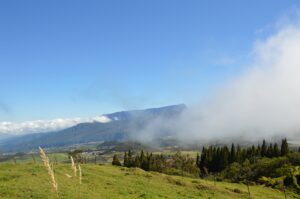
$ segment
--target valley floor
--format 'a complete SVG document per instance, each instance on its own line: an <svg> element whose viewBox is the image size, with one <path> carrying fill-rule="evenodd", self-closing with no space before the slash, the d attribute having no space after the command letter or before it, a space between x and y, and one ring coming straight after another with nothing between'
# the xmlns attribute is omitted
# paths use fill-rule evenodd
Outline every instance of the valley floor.
<svg viewBox="0 0 300 199"><path fill-rule="evenodd" d="M59 198L77 199L75 198L90 199L141 198L168 198L172 199L179 198L216 198L220 199L225 198L249 198L247 186L243 184L238 184L222 182L216 182L216 186L212 181L175 176L171 176L153 172L148 172L138 169L131 169L106 165L97 165L87 164L81 165L83 174L82 179L82 183L80 186L78 177L70 177L74 174L69 164L54 165L55 171L55 176L57 179L59 194ZM42 164L0 164L0 198L11 199L18 198L22 199L31 198L40 199L57 198L51 188L50 179L45 168ZM269 188L262 186L256 185L250 187L251 198L285 199L285 195L282 191ZM300 196L291 192L287 192L287 198L300 198Z"/></svg>

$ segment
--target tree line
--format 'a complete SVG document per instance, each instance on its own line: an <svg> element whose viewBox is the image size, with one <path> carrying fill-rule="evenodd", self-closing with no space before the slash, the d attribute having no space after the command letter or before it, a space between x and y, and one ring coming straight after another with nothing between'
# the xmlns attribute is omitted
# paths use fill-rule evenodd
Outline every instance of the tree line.
<svg viewBox="0 0 300 199"><path fill-rule="evenodd" d="M194 158L179 152L173 155L154 154L142 151L139 153L134 153L130 150L124 153L123 165L115 154L113 158L113 165L128 167L136 167L148 171L154 171L174 175L199 177L217 180L217 181L228 180L232 182L257 183L281 189L284 186L294 189L300 194L300 149L299 147L298 152L290 151L287 140L283 139L280 146L278 143L267 143L265 140L256 146L252 145L251 147L242 147L239 145L231 144L231 147L225 146L215 146L203 147L201 153Z"/></svg>
<svg viewBox="0 0 300 199"><path fill-rule="evenodd" d="M140 153L134 155L132 151L130 150L124 154L123 166L128 168L133 167L140 168L146 171L153 171L170 174L181 175L190 175L199 176L199 169L194 158L193 158L188 155L184 155L178 152L174 155L170 156L166 156L162 154L155 154L143 151L142 149ZM117 156L114 154L112 164L118 166L122 166L122 165Z"/></svg>
<svg viewBox="0 0 300 199"><path fill-rule="evenodd" d="M124 153L123 165L115 154L113 157L113 165L128 167L135 167L140 168L146 171L153 171L165 173L171 173L181 175L185 174L199 175L203 177L211 173L217 173L224 170L233 163L239 163L241 164L247 160L251 163L255 163L260 158L266 157L271 158L285 156L289 153L289 151L287 139L282 139L280 148L277 143L271 143L267 144L265 140L256 146L252 145L251 147L242 147L233 143L232 143L230 149L227 145L221 146L211 146L202 148L201 155L198 152L196 159L193 158L188 155L184 155L179 152L172 156L168 156L161 154L155 154L142 151L139 153L135 154L130 150Z"/></svg>
<svg viewBox="0 0 300 199"><path fill-rule="evenodd" d="M258 145L256 146L252 145L251 147L243 148L238 145L236 147L234 143L232 143L230 150L226 145L221 147L219 146L211 146L207 148L203 147L201 154L200 156L198 153L197 157L196 162L203 176L210 172L214 173L215 172L219 172L225 169L226 167L235 162L242 163L247 159L251 163L255 162L258 158L265 157L271 158L275 157L286 156L289 152L288 144L287 139L283 139L281 143L280 149L277 143L270 143L268 146L265 140L263 140L262 145Z"/></svg>

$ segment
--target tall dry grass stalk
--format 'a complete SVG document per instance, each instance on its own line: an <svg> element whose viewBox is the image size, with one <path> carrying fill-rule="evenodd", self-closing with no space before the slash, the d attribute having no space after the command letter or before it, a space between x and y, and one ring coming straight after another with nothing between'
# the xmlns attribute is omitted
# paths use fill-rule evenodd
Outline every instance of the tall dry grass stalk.
<svg viewBox="0 0 300 199"><path fill-rule="evenodd" d="M78 164L79 176L79 183L81 186L82 182L82 172L80 164Z"/></svg>
<svg viewBox="0 0 300 199"><path fill-rule="evenodd" d="M83 198L81 196L81 192L82 178L82 171L81 166L82 165L78 164L79 178L79 198Z"/></svg>
<svg viewBox="0 0 300 199"><path fill-rule="evenodd" d="M74 173L74 177L77 178L77 172L78 172L79 187L77 187L78 185L75 186L78 188L76 188L77 198L81 198L81 192L82 176L82 170L80 164L76 164L73 157L71 156L70 155L71 165L71 169L72 169Z"/></svg>
<svg viewBox="0 0 300 199"><path fill-rule="evenodd" d="M42 148L40 146L39 149L40 156L44 165L46 168L48 172L48 174L50 178L50 182L54 191L58 197L58 185L56 181L53 168L50 164L49 159Z"/></svg>
<svg viewBox="0 0 300 199"><path fill-rule="evenodd" d="M70 156L71 162L71 167L74 173L75 178L77 175L77 168L75 164L74 160L72 156Z"/></svg>

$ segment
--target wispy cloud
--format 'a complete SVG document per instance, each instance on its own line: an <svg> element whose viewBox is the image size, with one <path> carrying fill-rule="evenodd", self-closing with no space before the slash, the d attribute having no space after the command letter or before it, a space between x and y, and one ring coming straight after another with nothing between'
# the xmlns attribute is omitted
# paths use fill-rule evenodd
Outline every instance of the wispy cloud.
<svg viewBox="0 0 300 199"><path fill-rule="evenodd" d="M17 135L20 134L35 133L48 132L62 129L70 127L80 123L89 122L99 122L103 123L110 122L109 118L105 116L97 116L99 117L85 118L71 118L73 119L67 118L63 119L43 120L27 121L18 123L10 122L0 122L0 133L13 134Z"/></svg>
<svg viewBox="0 0 300 199"><path fill-rule="evenodd" d="M300 51L300 29L299 25L289 24L280 29L277 33L268 37L267 39L255 42L253 52L253 60L252 67L242 75L229 83L207 102L194 107L186 116L184 120L188 126L194 127L189 129L193 137L203 138L231 136L256 137L268 137L276 135L290 135L300 130L300 91L299 87L300 83L300 57L298 54Z"/></svg>

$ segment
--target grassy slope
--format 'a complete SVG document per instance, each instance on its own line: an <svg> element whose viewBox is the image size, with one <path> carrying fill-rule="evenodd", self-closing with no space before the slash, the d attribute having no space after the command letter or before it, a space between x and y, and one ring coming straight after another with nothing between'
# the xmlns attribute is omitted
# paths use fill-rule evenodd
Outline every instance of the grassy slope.
<svg viewBox="0 0 300 199"><path fill-rule="evenodd" d="M79 187L78 178L69 178L65 176L66 173L72 175L70 165L55 165L55 170L58 181L60 198L96 198L110 198L168 198L172 199L177 198L248 198L247 188L246 185L218 182L215 187L213 182L197 179L176 177L152 172L146 172L139 169L130 169L99 165L82 165L83 173L83 184ZM0 198L39 198L43 199L50 198L55 198L50 186L46 170L42 165L22 164L0 164ZM250 189L252 198L284 198L284 194L280 191L260 186L250 186ZM288 198L300 198L300 197L292 193L288 193ZM242 193L235 193L233 189L237 189Z"/></svg>

